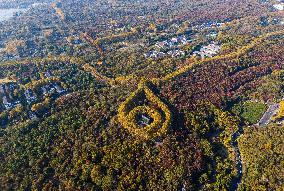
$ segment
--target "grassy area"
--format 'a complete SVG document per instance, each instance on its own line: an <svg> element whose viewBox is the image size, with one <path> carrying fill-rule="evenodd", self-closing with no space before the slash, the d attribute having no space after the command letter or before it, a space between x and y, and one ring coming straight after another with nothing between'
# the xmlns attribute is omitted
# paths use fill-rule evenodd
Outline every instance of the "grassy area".
<svg viewBox="0 0 284 191"><path fill-rule="evenodd" d="M264 103L256 102L244 102L235 105L232 110L232 112L244 119L248 124L254 124L258 122L264 113L266 111L267 107Z"/></svg>

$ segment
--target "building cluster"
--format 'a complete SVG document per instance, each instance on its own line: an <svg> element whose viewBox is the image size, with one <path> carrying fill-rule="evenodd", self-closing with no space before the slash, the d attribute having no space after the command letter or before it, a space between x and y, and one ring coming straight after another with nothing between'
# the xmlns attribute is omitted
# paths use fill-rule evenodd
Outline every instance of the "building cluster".
<svg viewBox="0 0 284 191"><path fill-rule="evenodd" d="M173 37L173 38L158 42L156 42L154 46L156 50L146 53L143 55L147 58L161 58L167 56L176 57L180 57L185 55L185 51L181 50L180 49L179 47L187 44L192 41L187 36L183 35L175 37Z"/></svg>
<svg viewBox="0 0 284 191"><path fill-rule="evenodd" d="M35 101L36 101L37 97L36 99L36 96L31 89L27 89L27 91L26 89L24 93L27 103L29 104Z"/></svg>
<svg viewBox="0 0 284 191"><path fill-rule="evenodd" d="M191 34L186 33L185 35L181 35L165 40L157 42L154 45L154 50L151 51L144 54L145 58L162 58L168 56L175 58L184 57L187 53L183 50L180 47L185 46L196 41L200 35L193 35L192 32L188 32ZM206 29L211 29L209 33L206 36L207 40L210 39L210 41L215 39L218 35L218 31L215 29L221 27L225 24L231 20L228 19L223 22L213 21L211 21L197 25L191 27L191 29L198 31L200 31ZM219 45L213 43L206 46L200 47L202 48L198 51L194 51L191 55L199 55L203 58L208 57L212 57L219 53L221 49Z"/></svg>
<svg viewBox="0 0 284 191"><path fill-rule="evenodd" d="M143 114L142 116L141 114L141 117L138 122L138 125L141 127L145 127L151 124L153 120L148 116Z"/></svg>
<svg viewBox="0 0 284 191"><path fill-rule="evenodd" d="M190 42L192 41L187 37L184 35L181 36L173 37L173 38L159 42L155 43L155 47L159 48L160 49L164 49L176 47L181 45L185 45Z"/></svg>
<svg viewBox="0 0 284 191"><path fill-rule="evenodd" d="M193 29L196 30L200 30L207 29L215 27L219 28L223 26L225 23L216 21L208 21L210 22L203 23L199 25L194 26Z"/></svg>
<svg viewBox="0 0 284 191"><path fill-rule="evenodd" d="M210 33L205 36L207 37L216 38L218 35L217 31L211 31Z"/></svg>
<svg viewBox="0 0 284 191"><path fill-rule="evenodd" d="M5 108L6 109L8 110L13 108L20 104L20 101L16 100L15 101L9 98L13 97L12 96L11 93L12 93L15 87L14 84L1 84L0 87L0 92L2 99L3 104Z"/></svg>
<svg viewBox="0 0 284 191"><path fill-rule="evenodd" d="M2 99L3 107L2 105L2 110L10 110L16 107L16 106L24 104L24 105L28 105L28 106L37 101L40 100L34 92L30 89L29 88L24 91L24 99L20 100L21 96L17 98L13 95L14 89L15 91L17 87L15 83L7 83L5 84L0 84L0 96ZM46 84L41 87L43 97L44 96L51 94L57 93L61 95L65 92L66 92L61 86L55 83L48 83L50 84ZM27 112L28 115L31 120L37 118L36 114L29 110Z"/></svg>
<svg viewBox="0 0 284 191"><path fill-rule="evenodd" d="M61 88L58 84L54 83L50 83L50 84L43 85L41 88L43 95L45 95L55 93L57 92L59 94L63 93L65 90Z"/></svg>
<svg viewBox="0 0 284 191"><path fill-rule="evenodd" d="M194 50L193 55L199 55L202 59L206 58L210 58L216 55L220 52L221 48L221 46L214 43L204 46L203 45L199 51L195 51Z"/></svg>
<svg viewBox="0 0 284 191"><path fill-rule="evenodd" d="M1 84L0 87L0 91L2 98L2 100L4 107L5 110L9 110L21 105L21 101L19 100L13 100L11 94L15 89L15 84L11 83L9 84ZM27 89L24 93L26 100L27 104L29 104L37 100L36 96L32 91L31 89ZM36 114L34 112L30 111L28 111L28 115L31 120L33 120L37 118ZM9 96L9 100L8 98Z"/></svg>
<svg viewBox="0 0 284 191"><path fill-rule="evenodd" d="M53 83L49 82L51 83L46 84L42 86L41 87L42 94L45 96L49 94L57 93L59 94L61 94L66 91L62 88L56 83L55 82ZM52 77L52 74L48 71L44 73L44 77L48 78Z"/></svg>
<svg viewBox="0 0 284 191"><path fill-rule="evenodd" d="M278 4L274 4L273 7L279 11L283 11L284 9L284 3L282 2Z"/></svg>
<svg viewBox="0 0 284 191"><path fill-rule="evenodd" d="M170 56L174 58L175 57L180 57L185 55L185 51L176 49L175 50L171 50L165 53L160 51L152 51L148 53L146 53L143 55L147 58L162 58L166 56Z"/></svg>

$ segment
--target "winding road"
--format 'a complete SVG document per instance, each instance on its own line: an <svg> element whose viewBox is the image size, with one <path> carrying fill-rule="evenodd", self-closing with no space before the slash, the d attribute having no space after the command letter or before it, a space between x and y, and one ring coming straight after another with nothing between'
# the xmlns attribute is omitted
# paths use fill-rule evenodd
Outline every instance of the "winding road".
<svg viewBox="0 0 284 191"><path fill-rule="evenodd" d="M241 125L238 130L232 136L232 140L231 144L235 151L236 155L236 163L237 169L238 175L237 173L237 178L232 181L232 184L229 190L230 191L235 191L238 189L238 185L242 182L241 181L243 175L242 166L243 168L243 163L240 152L237 139L239 138L242 133L243 135L243 129ZM265 112L260 120L257 125L262 126L264 126L270 123L272 117L278 112L279 108L279 103L275 103L277 104L270 105L266 112Z"/></svg>
<svg viewBox="0 0 284 191"><path fill-rule="evenodd" d="M263 116L258 123L259 126L264 126L268 124L271 120L271 119L273 116L274 115L278 112L280 104L279 103L275 103L277 104L270 105L268 109L264 114Z"/></svg>
<svg viewBox="0 0 284 191"><path fill-rule="evenodd" d="M238 145L238 141L237 140L242 133L243 133L243 129L241 125L238 130L232 135L232 139L231 144L232 145L234 149L236 154L236 158L237 174L237 178L235 179L233 179L232 184L229 190L230 191L236 191L238 187L238 186L241 181L243 175L243 171L242 170L243 164L240 152Z"/></svg>

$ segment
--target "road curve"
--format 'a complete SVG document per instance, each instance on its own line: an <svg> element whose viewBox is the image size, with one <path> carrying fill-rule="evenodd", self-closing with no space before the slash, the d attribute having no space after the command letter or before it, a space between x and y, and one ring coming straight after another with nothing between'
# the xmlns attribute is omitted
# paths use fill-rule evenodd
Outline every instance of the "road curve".
<svg viewBox="0 0 284 191"><path fill-rule="evenodd" d="M236 191L238 189L238 185L240 184L243 174L243 169L242 171L243 164L239 148L238 144L238 140L237 139L241 136L239 135L243 134L243 129L241 125L238 130L232 135L232 139L231 144L235 151L236 155L236 162L237 172L237 176L236 178L232 180L232 183L230 188L229 191Z"/></svg>

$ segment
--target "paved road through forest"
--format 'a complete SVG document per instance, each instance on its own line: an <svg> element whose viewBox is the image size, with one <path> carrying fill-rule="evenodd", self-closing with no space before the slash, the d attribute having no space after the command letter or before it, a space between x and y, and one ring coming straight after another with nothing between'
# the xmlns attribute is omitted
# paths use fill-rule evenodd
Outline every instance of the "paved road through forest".
<svg viewBox="0 0 284 191"><path fill-rule="evenodd" d="M274 104L270 106L269 107L267 111L265 112L263 116L260 120L258 124L259 126L263 126L268 124L271 120L272 117L274 117L272 116L276 114L279 108L279 103L275 103L277 104Z"/></svg>
<svg viewBox="0 0 284 191"><path fill-rule="evenodd" d="M241 127L239 127L238 131L233 134L232 137L232 141L231 143L235 151L236 155L236 163L238 174L237 173L237 178L232 181L232 184L230 189L228 190L232 191L236 191L238 189L238 185L242 182L241 181L243 174L242 170L243 164L243 163L238 145L238 141L237 140L239 137L243 132L243 128ZM271 120L272 117L278 112L280 104L278 103L274 104L269 106L269 107L262 117L258 123L259 126L263 126L268 125Z"/></svg>
<svg viewBox="0 0 284 191"><path fill-rule="evenodd" d="M241 181L243 175L242 168L243 165L241 156L240 151L238 146L238 142L237 140L242 133L243 133L243 129L241 125L236 133L235 131L235 133L232 136L232 140L231 144L233 147L235 151L236 155L236 160L237 174L237 178L232 180L232 184L229 190L232 191L236 191Z"/></svg>

